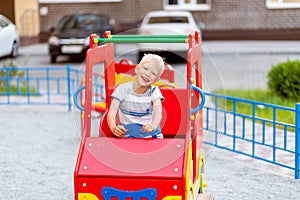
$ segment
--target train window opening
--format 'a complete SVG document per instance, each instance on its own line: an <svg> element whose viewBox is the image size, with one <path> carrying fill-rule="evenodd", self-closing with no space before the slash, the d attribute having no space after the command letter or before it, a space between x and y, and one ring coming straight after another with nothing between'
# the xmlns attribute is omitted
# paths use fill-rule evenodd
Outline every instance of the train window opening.
<svg viewBox="0 0 300 200"><path fill-rule="evenodd" d="M92 71L92 108L93 106L91 113L91 127L90 136L93 137L98 137L99 123L100 118L102 117L102 113L98 113L97 109L101 104L105 102L105 91L104 84L105 86L104 74L104 62L101 62L94 65L93 64ZM84 82L86 81L84 78Z"/></svg>

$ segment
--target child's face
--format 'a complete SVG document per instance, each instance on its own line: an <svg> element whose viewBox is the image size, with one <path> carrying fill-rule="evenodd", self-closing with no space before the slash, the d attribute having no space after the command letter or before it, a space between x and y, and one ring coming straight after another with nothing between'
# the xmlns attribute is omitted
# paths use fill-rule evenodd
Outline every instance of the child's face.
<svg viewBox="0 0 300 200"><path fill-rule="evenodd" d="M140 64L136 67L136 77L137 83L141 85L142 86L149 86L154 83L158 81L160 76L160 71L159 67L155 66L153 63L149 62L145 62Z"/></svg>

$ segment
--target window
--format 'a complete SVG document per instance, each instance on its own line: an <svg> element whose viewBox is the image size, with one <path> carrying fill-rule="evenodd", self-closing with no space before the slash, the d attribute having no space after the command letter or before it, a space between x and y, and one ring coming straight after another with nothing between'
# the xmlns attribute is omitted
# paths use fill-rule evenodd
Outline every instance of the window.
<svg viewBox="0 0 300 200"><path fill-rule="evenodd" d="M167 17L153 17L149 19L148 24L152 24L165 23L189 23L189 21L187 17L183 16L174 17L170 16L165 16Z"/></svg>
<svg viewBox="0 0 300 200"><path fill-rule="evenodd" d="M272 9L279 9L296 8L300 8L300 0L266 0L266 4L267 8Z"/></svg>
<svg viewBox="0 0 300 200"><path fill-rule="evenodd" d="M190 10L188 11L210 10L211 0L164 0L164 9L167 10Z"/></svg>
<svg viewBox="0 0 300 200"><path fill-rule="evenodd" d="M87 15L80 15L76 16L72 15L63 17L61 21L60 21L58 25L58 29L62 31L65 30L69 30L73 29L85 31L91 30L90 31L96 30L101 28L101 24L103 24L104 18L94 15L90 15L86 14Z"/></svg>
<svg viewBox="0 0 300 200"><path fill-rule="evenodd" d="M4 16L0 16L0 28L2 28L9 25L10 22L8 21L9 20L4 17Z"/></svg>
<svg viewBox="0 0 300 200"><path fill-rule="evenodd" d="M40 4L41 3L50 3L48 4L53 3L91 3L100 2L98 3L105 2L120 2L123 0L38 0Z"/></svg>
<svg viewBox="0 0 300 200"><path fill-rule="evenodd" d="M8 25L8 23L7 23L1 19L0 20L0 28L2 28Z"/></svg>

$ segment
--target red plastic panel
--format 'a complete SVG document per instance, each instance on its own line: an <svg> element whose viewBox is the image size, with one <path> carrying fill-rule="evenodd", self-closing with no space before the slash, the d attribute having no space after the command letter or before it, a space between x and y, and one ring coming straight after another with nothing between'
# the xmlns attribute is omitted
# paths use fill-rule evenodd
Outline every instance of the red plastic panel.
<svg viewBox="0 0 300 200"><path fill-rule="evenodd" d="M137 179L115 178L94 178L90 177L90 178L83 177L79 178L78 185L78 193L91 193L98 197L99 200L103 200L103 197L101 193L103 187L111 187L115 189L127 191L136 191L143 190L148 188L152 188L156 189L157 193L157 200L160 200L167 196L180 196L185 194L183 187L183 180L161 179Z"/></svg>
<svg viewBox="0 0 300 200"><path fill-rule="evenodd" d="M165 98L166 99L162 102L163 108L163 116L162 120L160 124L162 128L162 133L166 136L173 137L177 135L185 135L189 133L190 131L190 122L189 99L190 99L186 89L161 89L162 93Z"/></svg>
<svg viewBox="0 0 300 200"><path fill-rule="evenodd" d="M185 162L186 146L184 139L125 139L117 138L101 137L99 138L87 138L87 139L80 164L78 176L114 177L152 177L150 178L157 177L181 178L185 172L183 172L183 166Z"/></svg>

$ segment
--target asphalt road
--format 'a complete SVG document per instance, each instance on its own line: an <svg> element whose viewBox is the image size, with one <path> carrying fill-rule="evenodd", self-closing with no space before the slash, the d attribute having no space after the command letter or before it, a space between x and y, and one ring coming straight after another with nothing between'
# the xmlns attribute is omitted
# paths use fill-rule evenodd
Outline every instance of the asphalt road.
<svg viewBox="0 0 300 200"><path fill-rule="evenodd" d="M0 173L0 200L70 200L74 199L73 175L80 139L80 133L78 130L78 125L75 121L80 118L80 115L76 115L74 111L71 113L60 107L54 107L22 106L18 107L14 106L2 106L0 109L1 113L0 130L0 164L1 168ZM300 181L293 179L293 171L235 153L209 146L205 148L206 170L205 178L207 185L205 193L214 195L216 200L252 200L256 199L263 200L294 200L299 199L300 187Z"/></svg>
<svg viewBox="0 0 300 200"><path fill-rule="evenodd" d="M248 89L260 88L265 89L267 88L267 75L272 66L285 61L289 60L300 59L300 41L204 41L203 44L202 56L203 60L203 86L206 92L210 92L217 89L225 89L229 88ZM56 64L51 64L48 54L47 44L41 43L23 47L20 48L19 56L13 61L19 65L17 66L38 67L65 67L67 63L70 63L72 67L79 68L84 68L85 66L84 60L75 57L59 56ZM136 58L137 48L136 44L115 44L116 60L126 57L130 59L135 63L137 62ZM175 70L176 77L179 81L185 67L185 63L171 63ZM9 58L2 58L0 61L1 66L4 62L8 62Z"/></svg>

